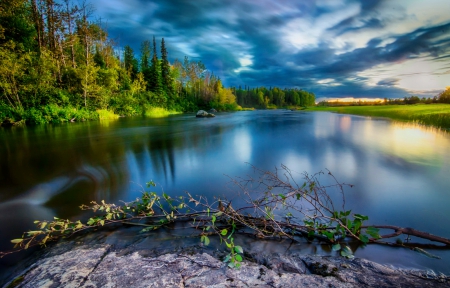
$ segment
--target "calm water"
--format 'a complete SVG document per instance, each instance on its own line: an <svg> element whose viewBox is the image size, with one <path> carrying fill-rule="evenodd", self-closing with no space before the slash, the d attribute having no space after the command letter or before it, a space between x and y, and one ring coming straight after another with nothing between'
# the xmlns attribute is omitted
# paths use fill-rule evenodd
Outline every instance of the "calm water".
<svg viewBox="0 0 450 288"><path fill-rule="evenodd" d="M10 248L9 239L20 237L23 231L33 228L33 221L39 219L51 219L55 216L74 219L81 214L77 206L94 200L112 202L133 200L141 194L141 186L153 179L170 195L183 195L186 190L192 194L233 196L228 176L244 176L252 173L248 162L259 168L270 170L283 164L295 171L312 173L328 169L342 182L354 184L354 188L346 190L347 209L370 216L370 223L411 227L450 238L450 226L448 222L450 214L450 133L408 124L399 124L386 120L328 113L308 113L277 110L279 111L254 111L231 113L220 113L213 119L198 119L189 114L160 119L128 118L107 122L76 123L0 130L0 246L2 250ZM443 259L431 259L415 252L372 245L356 251L357 256L402 267L430 268L450 275L450 251L430 250ZM15 263L17 257L7 257L0 262L0 270ZM271 248L276 251L276 244L270 244Z"/></svg>

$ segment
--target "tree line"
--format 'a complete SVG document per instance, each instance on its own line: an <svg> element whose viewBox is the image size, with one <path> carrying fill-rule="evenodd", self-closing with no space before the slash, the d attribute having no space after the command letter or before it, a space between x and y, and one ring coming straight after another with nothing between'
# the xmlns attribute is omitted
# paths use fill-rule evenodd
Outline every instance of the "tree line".
<svg viewBox="0 0 450 288"><path fill-rule="evenodd" d="M403 105L424 104L428 104L445 103L450 104L450 85L444 91L433 97L427 97L429 98L423 97L421 98L417 96L413 96L401 98L384 98L384 100L365 101L357 100L353 102L334 102L322 101L317 104L320 106L350 106L373 105Z"/></svg>
<svg viewBox="0 0 450 288"><path fill-rule="evenodd" d="M59 122L95 118L99 116L94 111L103 110L113 112L118 115L133 115L142 114L151 107L160 107L168 110L183 111L194 111L198 109L238 110L242 107L268 108L292 105L300 106L313 105L315 98L313 94L302 90L258 87L260 88L223 87L222 81L200 61L194 61L187 58L169 63L167 47L163 37L158 44L155 38L143 41L137 54L128 44L118 53L116 44L109 36L101 21L92 21L93 7L85 2L76 4L73 0L1 0L0 8L0 122L7 118L15 121L24 120L33 123Z"/></svg>

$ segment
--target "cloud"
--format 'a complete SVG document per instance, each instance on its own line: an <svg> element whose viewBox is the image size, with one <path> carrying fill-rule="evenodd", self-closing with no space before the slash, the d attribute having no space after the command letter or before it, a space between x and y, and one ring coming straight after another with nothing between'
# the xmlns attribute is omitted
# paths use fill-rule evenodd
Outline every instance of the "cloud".
<svg viewBox="0 0 450 288"><path fill-rule="evenodd" d="M315 92L317 96L390 97L402 97L419 88L398 66L405 65L425 79L446 76L450 54L450 17L444 8L450 8L449 1L433 0L429 2L417 1L339 0L293 1L262 0L257 3L251 0L233 1L218 1L159 0L155 1L133 0L128 1L100 0L96 2L98 15L108 21L108 33L123 46L128 44L139 54L140 43L155 36L158 40L164 36L168 47L170 60L182 59L186 56L193 60L200 60L228 86L250 85L254 87L263 86L297 87ZM430 95L445 78L441 78L433 87L422 90L425 96L428 90ZM419 66L408 65L418 60L424 61ZM423 72L423 63L433 68Z"/></svg>
<svg viewBox="0 0 450 288"><path fill-rule="evenodd" d="M391 78L387 78L382 80L381 80L377 82L377 85L384 86L394 86L398 83L399 79Z"/></svg>

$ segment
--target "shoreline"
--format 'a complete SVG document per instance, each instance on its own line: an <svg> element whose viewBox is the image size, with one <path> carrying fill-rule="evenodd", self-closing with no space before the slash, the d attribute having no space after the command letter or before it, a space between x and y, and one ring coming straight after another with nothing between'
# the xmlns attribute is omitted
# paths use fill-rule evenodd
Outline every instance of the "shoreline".
<svg viewBox="0 0 450 288"><path fill-rule="evenodd" d="M430 271L402 269L398 269L360 258L348 259L342 257L299 255L294 254L288 256L275 253L270 255L246 255L241 267L237 269L230 268L220 260L221 252L208 250L198 245L168 250L146 250L116 249L114 245L106 244L81 243L74 241L62 241L49 248L27 266L14 275L3 287L69 287L109 287L113 286L124 287L249 287L257 286L266 287L301 287L305 286L324 287L450 287L450 277Z"/></svg>
<svg viewBox="0 0 450 288"><path fill-rule="evenodd" d="M427 127L431 127L445 131L450 131L450 104L444 104L428 104L406 105L376 105L346 106L319 106L309 107L303 111L310 112L330 112L334 113L352 115L382 119L387 119L404 123L415 123Z"/></svg>

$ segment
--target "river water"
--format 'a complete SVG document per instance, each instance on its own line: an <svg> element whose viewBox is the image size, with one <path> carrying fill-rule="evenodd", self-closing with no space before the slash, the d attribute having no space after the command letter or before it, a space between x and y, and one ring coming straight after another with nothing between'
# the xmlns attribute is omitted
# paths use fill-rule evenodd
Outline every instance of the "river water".
<svg viewBox="0 0 450 288"><path fill-rule="evenodd" d="M184 195L185 190L195 195L236 197L229 177L252 175L251 164L262 170L271 170L283 164L296 173L307 172L331 171L338 181L353 184L354 188L346 189L346 207L357 213L369 215L370 223L411 227L450 239L450 226L448 222L450 214L450 133L412 124L393 122L388 120L321 112L306 112L277 110L220 113L214 118L201 119L188 114L156 119L146 118L122 118L118 120L29 127L0 130L0 246L3 251L11 248L10 239L19 238L23 231L33 229L33 221L57 217L75 219L81 214L78 206L94 200L107 202L130 201L140 196L144 183L152 180L169 195ZM426 250L443 259L433 259L409 250L370 245L356 250L355 255L399 267L430 269L450 274L450 250ZM0 270L14 265L21 257L8 256L0 261ZM277 243L263 246L276 252Z"/></svg>

